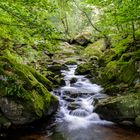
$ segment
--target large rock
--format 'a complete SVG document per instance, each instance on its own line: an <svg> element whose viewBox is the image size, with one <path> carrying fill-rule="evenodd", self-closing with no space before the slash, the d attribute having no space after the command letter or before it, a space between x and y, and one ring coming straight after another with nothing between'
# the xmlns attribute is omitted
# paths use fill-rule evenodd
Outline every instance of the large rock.
<svg viewBox="0 0 140 140"><path fill-rule="evenodd" d="M95 77L95 81L99 84L101 84L104 88L105 93L111 95L121 94L127 92L131 91L132 89L135 92L137 92L134 87L135 83L139 84L139 75L137 71L137 69L135 65L135 61L122 62L120 61L110 61L105 67L101 67L97 69L98 73L99 74ZM137 87L137 91L139 89L138 85Z"/></svg>
<svg viewBox="0 0 140 140"><path fill-rule="evenodd" d="M119 123L128 121L132 123L138 125L136 126L140 126L140 93L136 93L138 94L130 94L123 96L114 97L102 100L99 101L96 105L95 112L99 114L102 119L103 117L103 119Z"/></svg>
<svg viewBox="0 0 140 140"><path fill-rule="evenodd" d="M83 46L89 44L87 43L91 43L91 33L87 32L85 32L78 34L74 39L74 41L80 45L82 45Z"/></svg>
<svg viewBox="0 0 140 140"><path fill-rule="evenodd" d="M90 62L88 63L83 63L79 64L75 72L75 74L80 75L88 75L86 74L91 75L93 74L94 76L96 72L96 65L95 65Z"/></svg>
<svg viewBox="0 0 140 140"><path fill-rule="evenodd" d="M52 83L46 78L40 74L35 70L26 65L20 64L13 59L8 56L1 56L0 59L0 126L3 127L8 127L11 125L22 125L27 124L33 122L38 119L39 119L44 116L50 115L55 111L56 111L58 105L58 101L56 97L51 94L47 89L48 86L48 88L52 88Z"/></svg>

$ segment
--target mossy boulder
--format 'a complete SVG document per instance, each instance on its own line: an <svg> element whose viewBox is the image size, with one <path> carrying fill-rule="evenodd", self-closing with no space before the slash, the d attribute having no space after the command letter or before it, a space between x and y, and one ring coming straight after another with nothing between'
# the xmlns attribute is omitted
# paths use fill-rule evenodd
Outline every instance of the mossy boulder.
<svg viewBox="0 0 140 140"><path fill-rule="evenodd" d="M85 75L90 74L88 75L93 74L96 72L96 65L95 65L91 63L82 63L80 64L79 64L75 72L77 75Z"/></svg>
<svg viewBox="0 0 140 140"><path fill-rule="evenodd" d="M106 99L101 100L97 103L95 108L95 112L99 114L101 118L111 121L115 122L120 123L124 121L130 121L132 123L138 125L136 126L140 126L140 118L139 120L140 112L140 93L136 93L138 94L130 94L123 96L114 97Z"/></svg>
<svg viewBox="0 0 140 140"><path fill-rule="evenodd" d="M62 64L58 63L54 63L50 65L47 67L48 70L56 74L56 75L60 75L61 74L61 70Z"/></svg>
<svg viewBox="0 0 140 140"><path fill-rule="evenodd" d="M81 58L82 58L88 61L95 61L96 59L96 61L100 58L101 58L104 53L105 48L106 46L105 47L105 43L104 39L99 39L99 40L95 42L90 44L82 51L81 52Z"/></svg>
<svg viewBox="0 0 140 140"><path fill-rule="evenodd" d="M7 55L0 57L0 126L4 126L4 125L8 126L13 125L22 125L27 124L33 122L38 119L39 119L44 116L52 114L56 110L58 105L58 101L57 98L48 91L47 88L52 88L52 84L50 81L35 70L26 65L18 63L16 60Z"/></svg>
<svg viewBox="0 0 140 140"><path fill-rule="evenodd" d="M105 90L105 92L110 94L112 92L113 94L116 93L124 92L128 90L128 88L130 88L135 85L135 81L137 80L138 76L138 74L137 69L135 65L135 61L131 60L127 62L119 61L110 61L105 67L101 67L97 69L98 71L98 75L99 76L95 77L95 81L97 82L103 86Z"/></svg>
<svg viewBox="0 0 140 140"><path fill-rule="evenodd" d="M70 79L70 84L72 84L76 83L78 79L75 77L74 77Z"/></svg>
<svg viewBox="0 0 140 140"><path fill-rule="evenodd" d="M77 64L76 60L70 60L65 63L67 65L76 65Z"/></svg>
<svg viewBox="0 0 140 140"><path fill-rule="evenodd" d="M89 43L91 43L91 33L89 32L84 32L79 34L74 38L73 42L75 42L80 45L84 46L88 44Z"/></svg>

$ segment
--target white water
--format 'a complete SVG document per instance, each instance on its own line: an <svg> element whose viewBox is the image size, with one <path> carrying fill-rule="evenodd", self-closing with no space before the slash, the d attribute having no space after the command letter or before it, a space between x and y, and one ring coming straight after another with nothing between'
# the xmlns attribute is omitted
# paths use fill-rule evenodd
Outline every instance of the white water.
<svg viewBox="0 0 140 140"><path fill-rule="evenodd" d="M58 130L59 131L69 140L89 140L91 139L91 134L87 131L91 131L91 127L93 127L98 124L101 125L109 125L113 123L105 121L99 118L98 114L94 113L94 108L93 104L94 98L104 98L107 96L106 95L99 93L103 90L102 87L96 84L92 84L85 76L79 75L75 75L75 70L77 66L75 65L69 65L67 70L62 70L62 74L64 75L64 79L66 84L64 87L62 87L54 92L58 97L60 102L60 109L57 116ZM73 138L75 137L75 133L74 132L80 133L80 131L84 131L84 137L81 137L81 135L76 135L76 138L77 139ZM70 84L70 80L73 78L77 78L77 82L73 84ZM77 105L77 107L73 109L69 109L69 105L73 104ZM73 135L74 137L70 137Z"/></svg>

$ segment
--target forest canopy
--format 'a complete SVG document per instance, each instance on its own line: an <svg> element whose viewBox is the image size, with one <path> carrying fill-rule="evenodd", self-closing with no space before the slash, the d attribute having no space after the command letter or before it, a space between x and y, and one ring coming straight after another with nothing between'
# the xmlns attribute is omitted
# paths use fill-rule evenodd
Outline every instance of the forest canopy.
<svg viewBox="0 0 140 140"><path fill-rule="evenodd" d="M92 32L93 38L100 37L112 38L112 40L117 37L117 38L126 38L130 35L134 43L139 35L140 14L139 16L140 10L140 0L101 0L103 1L97 0L54 0L2 0L0 4L0 31L1 45L9 45L10 43L19 44L29 44L33 45L36 42L44 42L48 41L53 42L53 39L62 38L74 38L78 34L82 32L88 31Z"/></svg>

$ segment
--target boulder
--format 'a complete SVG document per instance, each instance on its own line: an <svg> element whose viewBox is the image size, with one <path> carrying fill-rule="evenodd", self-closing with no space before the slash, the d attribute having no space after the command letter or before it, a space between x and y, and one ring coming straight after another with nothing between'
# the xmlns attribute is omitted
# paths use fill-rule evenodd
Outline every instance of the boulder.
<svg viewBox="0 0 140 140"><path fill-rule="evenodd" d="M75 74L80 75L88 75L86 74L91 75L93 74L93 76L96 72L96 66L90 62L88 63L83 63L79 64L75 72Z"/></svg>
<svg viewBox="0 0 140 140"><path fill-rule="evenodd" d="M80 45L84 46L88 44L89 43L91 43L91 33L87 32L84 32L79 34L74 38L74 42L78 43Z"/></svg>
<svg viewBox="0 0 140 140"><path fill-rule="evenodd" d="M112 97L107 99L100 100L96 105L95 108L95 112L99 114L100 117L106 120L112 121L118 123L124 122L128 121L135 125L140 126L140 93L136 93L138 94L130 94L116 97Z"/></svg>
<svg viewBox="0 0 140 140"><path fill-rule="evenodd" d="M52 88L52 83L46 78L32 68L26 65L22 64L20 64L14 59L9 56L1 56L0 59L0 127L8 127L11 125L23 125L31 123L45 116L51 115L52 113L56 111L58 104L58 99L47 90L47 88Z"/></svg>
<svg viewBox="0 0 140 140"><path fill-rule="evenodd" d="M70 79L70 84L73 84L77 82L77 78L75 77L74 77Z"/></svg>
<svg viewBox="0 0 140 140"><path fill-rule="evenodd" d="M76 65L77 64L76 60L70 60L66 62L65 65Z"/></svg>

